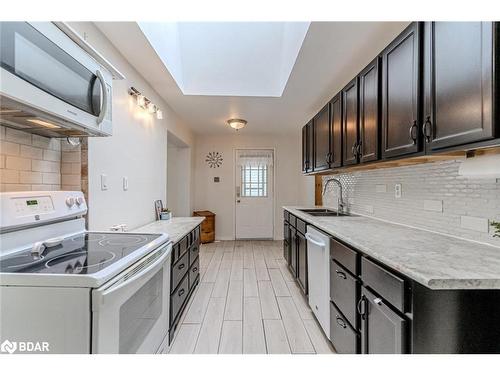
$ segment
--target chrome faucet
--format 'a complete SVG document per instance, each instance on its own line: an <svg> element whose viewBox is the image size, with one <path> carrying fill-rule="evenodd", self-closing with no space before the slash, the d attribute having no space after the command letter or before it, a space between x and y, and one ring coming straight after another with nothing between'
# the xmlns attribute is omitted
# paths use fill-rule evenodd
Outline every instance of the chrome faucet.
<svg viewBox="0 0 500 375"><path fill-rule="evenodd" d="M339 188L339 197L337 203L338 204L337 209L337 215L344 213L345 203L343 197L343 188L341 183L339 179L335 178L331 178L326 181L326 182L324 186L322 195L324 195L329 184L329 183L333 182L337 184Z"/></svg>

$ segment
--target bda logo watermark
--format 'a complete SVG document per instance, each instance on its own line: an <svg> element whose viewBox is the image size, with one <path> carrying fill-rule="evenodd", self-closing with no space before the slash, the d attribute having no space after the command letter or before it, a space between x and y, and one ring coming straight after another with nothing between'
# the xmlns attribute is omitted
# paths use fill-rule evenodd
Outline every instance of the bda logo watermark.
<svg viewBox="0 0 500 375"><path fill-rule="evenodd" d="M11 341L7 339L0 345L0 352L12 354L16 352L49 352L50 348L49 343L44 341L40 342L22 341L14 342L16 341Z"/></svg>
<svg viewBox="0 0 500 375"><path fill-rule="evenodd" d="M5 353L6 352L10 354L13 354L17 349L17 342L12 342L8 340L5 340L0 346L0 351Z"/></svg>

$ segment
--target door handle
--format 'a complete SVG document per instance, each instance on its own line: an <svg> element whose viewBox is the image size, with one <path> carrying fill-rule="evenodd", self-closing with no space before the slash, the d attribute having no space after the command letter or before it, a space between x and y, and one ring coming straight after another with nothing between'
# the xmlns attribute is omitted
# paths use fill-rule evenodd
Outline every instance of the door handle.
<svg viewBox="0 0 500 375"><path fill-rule="evenodd" d="M97 119L97 123L98 125L102 123L107 112L108 108L108 93L105 81L103 76L100 70L96 70L96 75L102 87L103 96L101 110Z"/></svg>
<svg viewBox="0 0 500 375"><path fill-rule="evenodd" d="M415 120L412 125L410 127L409 131L409 135L413 142L413 144L416 144L417 142L417 134L418 130L417 127L417 123Z"/></svg>
<svg viewBox="0 0 500 375"><path fill-rule="evenodd" d="M336 273L338 277L345 279L346 279L346 275L345 272L339 270L335 270Z"/></svg>
<svg viewBox="0 0 500 375"><path fill-rule="evenodd" d="M325 248L326 244L323 242L321 242L310 235L311 234L306 233L305 236L308 241L322 248Z"/></svg>
<svg viewBox="0 0 500 375"><path fill-rule="evenodd" d="M337 316L336 317L336 321L338 325L345 329L346 327L347 329L347 326L343 319L341 317Z"/></svg>
<svg viewBox="0 0 500 375"><path fill-rule="evenodd" d="M425 140L427 143L431 142L432 128L432 124L430 120L430 116L427 116L426 119L425 123L423 125L422 130Z"/></svg>

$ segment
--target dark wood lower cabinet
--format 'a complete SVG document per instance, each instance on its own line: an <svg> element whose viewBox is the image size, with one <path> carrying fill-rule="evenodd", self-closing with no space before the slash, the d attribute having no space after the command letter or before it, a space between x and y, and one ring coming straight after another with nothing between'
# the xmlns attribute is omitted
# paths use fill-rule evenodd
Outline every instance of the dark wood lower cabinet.
<svg viewBox="0 0 500 375"><path fill-rule="evenodd" d="M403 317L393 309L381 298L376 296L366 288L362 286L361 297L358 305L361 319L361 354L402 354L407 353L407 319Z"/></svg>
<svg viewBox="0 0 500 375"><path fill-rule="evenodd" d="M394 354L414 353L419 354L463 354L500 353L500 290L433 290L403 275L357 250L331 237L330 245L330 340L338 353ZM302 270L308 266L303 259L307 257L307 248L302 248L303 234L287 222L291 233L289 266L299 286L307 288L307 274L303 275ZM302 229L308 224L287 212L290 222L299 223Z"/></svg>
<svg viewBox="0 0 500 375"><path fill-rule="evenodd" d="M307 258L307 242L304 234L297 231L297 243L298 261L297 280L305 295L307 295L308 291Z"/></svg>
<svg viewBox="0 0 500 375"><path fill-rule="evenodd" d="M171 260L170 295L169 330L169 343L171 343L180 320L182 314L188 303L189 299L200 280L199 259L199 251L201 236L201 228L198 226L176 243L173 246Z"/></svg>

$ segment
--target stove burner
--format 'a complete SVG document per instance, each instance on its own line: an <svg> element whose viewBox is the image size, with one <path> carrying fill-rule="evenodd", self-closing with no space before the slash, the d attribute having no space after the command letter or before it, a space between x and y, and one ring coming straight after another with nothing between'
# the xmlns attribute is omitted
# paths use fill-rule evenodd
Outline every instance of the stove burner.
<svg viewBox="0 0 500 375"><path fill-rule="evenodd" d="M113 238L106 238L100 241L99 240L99 245L104 246L126 246L124 247L132 246L136 246L149 240L146 237L138 235L120 235Z"/></svg>
<svg viewBox="0 0 500 375"><path fill-rule="evenodd" d="M106 236L105 234L97 233L93 233L91 234L87 233L83 236L83 240L86 242L96 242L104 239ZM72 239L74 241L81 241L82 239L82 237L81 236L77 236Z"/></svg>
<svg viewBox="0 0 500 375"><path fill-rule="evenodd" d="M85 251L73 252L75 253L64 254L51 259L45 263L45 267L48 268L55 266L62 262L75 262L72 264L68 264L65 269L65 273L79 273L81 270L90 268L91 267L99 266L105 263L109 262L114 259L116 255L109 251L96 251L92 253L92 257L89 257L89 253Z"/></svg>

